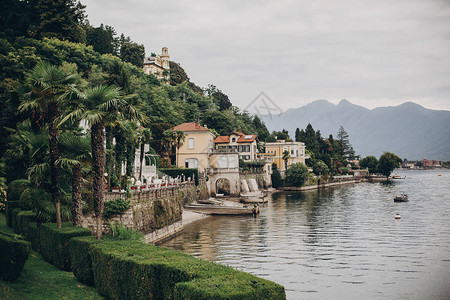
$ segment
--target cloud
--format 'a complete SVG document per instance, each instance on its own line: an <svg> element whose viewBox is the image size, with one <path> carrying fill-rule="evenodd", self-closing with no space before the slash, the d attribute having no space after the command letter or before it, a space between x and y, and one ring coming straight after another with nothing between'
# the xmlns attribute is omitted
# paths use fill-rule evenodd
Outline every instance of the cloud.
<svg viewBox="0 0 450 300"><path fill-rule="evenodd" d="M184 67L193 81L202 86L213 83L229 95L234 105L244 108L261 91L265 91L272 99L276 99L282 108L298 107L317 99L327 99L332 101L345 98L353 102L370 108L380 105L393 105L408 101L414 101L428 108L450 109L450 92L448 86L450 71L450 4L446 1L401 0L397 1L384 0L374 1L351 0L287 1L197 1L124 1L88 0L83 2L87 7L88 18L94 25L107 24L128 35L135 41L145 45L147 53L158 52L164 46L168 46L172 58Z"/></svg>

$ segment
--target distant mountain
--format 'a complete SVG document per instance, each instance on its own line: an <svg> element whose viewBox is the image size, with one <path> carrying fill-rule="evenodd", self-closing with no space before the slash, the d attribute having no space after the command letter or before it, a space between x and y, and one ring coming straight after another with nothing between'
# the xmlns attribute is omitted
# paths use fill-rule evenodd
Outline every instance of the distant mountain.
<svg viewBox="0 0 450 300"><path fill-rule="evenodd" d="M336 105L324 100L317 100L305 106L295 109L291 109L280 115L261 117L270 131L286 129L292 138L294 138L296 128L305 129L309 122L315 130L320 130L323 137L327 137L331 133L335 137L341 124L349 135L351 143L356 153L364 157L368 155L374 155L378 157L385 151L393 152L403 158L418 160L425 158L449 161L450 157L450 111L442 111L427 109L413 102L409 102L393 107L381 107L370 110L343 100Z"/></svg>

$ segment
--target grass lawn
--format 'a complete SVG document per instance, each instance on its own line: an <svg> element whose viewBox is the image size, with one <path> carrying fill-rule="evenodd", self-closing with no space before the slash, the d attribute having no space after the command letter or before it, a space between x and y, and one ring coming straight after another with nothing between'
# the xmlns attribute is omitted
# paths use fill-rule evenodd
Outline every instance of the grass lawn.
<svg viewBox="0 0 450 300"><path fill-rule="evenodd" d="M31 250L30 255L20 276L16 281L12 282L0 281L0 299L62 299L103 299L97 292L94 287L87 286L79 282L74 276L72 272L61 271L54 266L44 261L41 255ZM7 226L4 214L0 213L0 231L13 233L12 229Z"/></svg>

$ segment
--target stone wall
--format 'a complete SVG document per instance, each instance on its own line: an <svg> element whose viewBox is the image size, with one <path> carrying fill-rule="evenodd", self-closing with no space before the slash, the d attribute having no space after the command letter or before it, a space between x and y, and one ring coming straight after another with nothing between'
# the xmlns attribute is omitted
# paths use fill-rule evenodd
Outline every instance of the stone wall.
<svg viewBox="0 0 450 300"><path fill-rule="evenodd" d="M103 221L103 232L107 234L110 233L109 223L113 221L123 224L128 228L133 228L145 234L147 242L156 242L165 238L182 230L182 220L183 204L198 199L194 199L202 196L202 191L206 188L201 186L196 186L193 184L186 184L182 186L156 189L148 191L137 191L132 193L131 204L129 209L120 215L115 216ZM83 216L82 226L91 229L94 233L96 226L95 219L92 213ZM124 196L117 192L113 197L109 197L109 200Z"/></svg>
<svg viewBox="0 0 450 300"><path fill-rule="evenodd" d="M266 189L271 186L271 184L269 185L267 181L266 183L265 176L267 174L263 173L240 173L240 178L241 180L246 179L244 180L251 179L255 179L258 185L258 188L261 190ZM241 191L243 190L241 186Z"/></svg>

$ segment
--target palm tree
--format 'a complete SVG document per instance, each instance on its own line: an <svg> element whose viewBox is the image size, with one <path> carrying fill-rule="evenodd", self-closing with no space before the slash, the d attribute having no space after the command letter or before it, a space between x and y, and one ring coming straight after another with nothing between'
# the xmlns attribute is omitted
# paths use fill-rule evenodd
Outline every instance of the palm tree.
<svg viewBox="0 0 450 300"><path fill-rule="evenodd" d="M27 79L27 82L31 90L22 94L23 100L18 109L22 111L31 111L36 112L44 116L44 123L48 125L49 153L49 162L51 181L51 199L55 203L57 228L61 228L61 213L60 209L61 205L60 174L60 170L56 163L60 155L58 146L58 142L60 131L58 127L57 121L60 116L60 109L61 103L65 101L75 94L76 85L79 81L79 77L73 66L66 67L54 66L46 62L40 62L34 69Z"/></svg>
<svg viewBox="0 0 450 300"><path fill-rule="evenodd" d="M177 154L179 151L179 149L182 145L185 139L186 135L184 131L182 131L176 130L178 131L174 131L175 135L175 141L176 145L175 145L177 149ZM178 155L176 155L176 166L178 166Z"/></svg>
<svg viewBox="0 0 450 300"><path fill-rule="evenodd" d="M285 170L287 170L288 166L288 162L290 158L290 155L288 150L285 150L283 153L282 159L284 162L285 166Z"/></svg>
<svg viewBox="0 0 450 300"><path fill-rule="evenodd" d="M140 163L139 180L142 181L142 172L143 164L145 153L145 144L149 144L152 139L152 134L151 129L140 126L139 131L140 154Z"/></svg>
<svg viewBox="0 0 450 300"><path fill-rule="evenodd" d="M172 146L177 140L177 134L172 130L170 129L163 132L163 143L165 146L166 159L167 158L168 158L169 166L171 162L171 158L170 158L172 150Z"/></svg>
<svg viewBox="0 0 450 300"><path fill-rule="evenodd" d="M102 233L101 227L104 202L104 182L105 160L105 125L110 123L119 114L123 114L132 120L144 120L144 118L136 108L125 100L125 98L120 96L120 89L113 86L100 85L95 87L90 87L82 94L80 94L80 101L73 103L73 111L65 116L62 122L71 119L79 120L83 119L86 120L91 132L92 163L93 183L94 213L96 218L97 228L97 239L101 239Z"/></svg>
<svg viewBox="0 0 450 300"><path fill-rule="evenodd" d="M83 165L88 165L88 160L91 156L91 151L90 138L85 136L78 135L71 132L61 134L62 158L61 157L58 162L62 167L68 167L72 169L72 201L71 212L73 224L75 226L81 226L82 208L82 183L83 179L82 177Z"/></svg>

